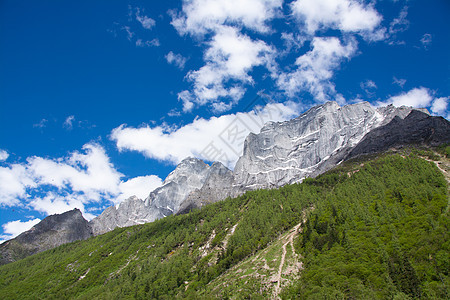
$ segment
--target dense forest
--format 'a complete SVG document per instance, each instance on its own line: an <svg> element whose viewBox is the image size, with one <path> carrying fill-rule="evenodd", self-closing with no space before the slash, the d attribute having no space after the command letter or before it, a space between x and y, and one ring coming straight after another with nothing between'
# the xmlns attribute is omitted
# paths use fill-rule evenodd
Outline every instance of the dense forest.
<svg viewBox="0 0 450 300"><path fill-rule="evenodd" d="M219 291L212 292L212 285L237 268L247 266L246 262L274 246L279 239L298 224L300 233L291 235L294 247L302 262L298 267L300 276L288 283L278 295L282 298L319 299L449 299L449 277L450 261L448 191L447 181L434 163L418 157L427 154L428 160L440 158L430 152L412 151L353 160L314 179L306 179L300 184L289 185L279 189L252 191L233 199L227 199L184 215L170 216L149 224L117 229L104 235L62 246L0 267L0 294L2 299L79 298L119 299L226 298L249 298L268 297L267 291L280 283L257 281L248 281L245 288L229 285Z"/></svg>

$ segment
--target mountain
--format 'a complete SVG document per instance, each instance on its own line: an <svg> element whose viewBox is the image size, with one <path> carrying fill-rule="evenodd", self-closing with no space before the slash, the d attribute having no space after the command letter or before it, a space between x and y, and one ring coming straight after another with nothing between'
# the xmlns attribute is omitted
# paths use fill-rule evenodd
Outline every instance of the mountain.
<svg viewBox="0 0 450 300"><path fill-rule="evenodd" d="M93 235L100 235L117 228L152 222L173 214L184 214L194 209L231 197L236 197L250 190L276 188L289 184L300 182L308 177L314 177L353 157L365 154L382 152L394 147L401 147L407 145L437 145L449 142L450 132L450 123L443 118L430 116L427 111L403 106L398 108L392 105L376 108L365 102L341 107L335 102L329 102L312 108L295 119L283 122L270 122L264 125L259 134L250 133L244 143L243 155L239 159L233 171L229 170L221 162L214 162L211 166L196 158L185 158L165 180L162 186L150 192L146 200L132 196L118 205L109 207L100 215L89 222ZM15 247L10 247L5 257L22 257L36 252L20 250L20 239L14 242ZM44 242L42 249L50 249ZM55 239L60 239L57 232ZM49 239L53 231L48 233ZM41 248L36 243L35 248ZM3 261L10 262L11 258Z"/></svg>
<svg viewBox="0 0 450 300"><path fill-rule="evenodd" d="M180 209L184 211L190 206L186 203L182 207L182 203L194 192L199 200L193 195L188 199L198 207L202 206L202 200L206 203L214 202L223 199L218 191L221 185L226 185L232 173L218 161L211 166L198 159L189 157L183 160L167 177L164 181L162 186L152 191L144 201L135 197L131 197L120 204L120 205L107 208L101 215L90 221L95 235L102 234L111 230L117 227L122 227L151 222L169 215L178 213ZM205 199L206 195L210 198Z"/></svg>
<svg viewBox="0 0 450 300"><path fill-rule="evenodd" d="M126 200L119 205L108 208L98 217L90 221L95 234L102 234L115 228L150 222L169 215L185 213L193 209L231 197L235 197L249 190L264 188L276 188L290 183L301 182L304 178L316 176L330 169L342 161L367 133L375 128L387 124L395 118L404 118L414 109L410 107L399 107L389 106L376 109L366 102L341 107L335 102L329 102L312 108L297 118L284 122L270 122L264 125L259 134L250 133L244 144L243 155L239 158L233 172L217 161L210 166L195 158L188 158L182 161L164 181L163 186L151 192L147 199L143 200L132 197Z"/></svg>
<svg viewBox="0 0 450 300"><path fill-rule="evenodd" d="M367 102L358 103L341 107L335 102L328 102L322 105L314 107L297 118L284 122L268 122L261 130L259 134L250 134L245 141L243 155L238 161L234 170L235 186L240 186L242 190L279 187L289 183L300 182L307 177L314 177L333 167L343 160L347 155L361 140L364 136L372 130L389 122L395 117L402 119L414 110L410 107L398 107L390 106L377 109L373 107Z"/></svg>
<svg viewBox="0 0 450 300"><path fill-rule="evenodd" d="M449 234L448 183L440 170L448 170L450 166L450 146L437 153L429 150L401 149L398 154L383 154L354 158L315 178L307 178L300 184L286 185L280 188L250 191L238 197L219 201L182 215L172 215L153 222L114 230L87 240L64 245L0 267L0 294L2 299L234 299L367 299L449 299ZM434 162L421 159L417 153L436 158Z"/></svg>
<svg viewBox="0 0 450 300"><path fill-rule="evenodd" d="M85 240L93 235L91 225L84 219L80 210L75 209L61 214L51 215L44 219L29 230L24 232L15 238L5 242L0 245L0 264L6 264L43 251L57 247L57 246L79 240Z"/></svg>

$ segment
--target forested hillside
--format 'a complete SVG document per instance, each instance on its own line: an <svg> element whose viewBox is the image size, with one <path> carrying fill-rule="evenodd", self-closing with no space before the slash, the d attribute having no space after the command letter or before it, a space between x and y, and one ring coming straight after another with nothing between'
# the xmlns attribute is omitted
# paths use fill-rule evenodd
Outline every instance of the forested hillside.
<svg viewBox="0 0 450 300"><path fill-rule="evenodd" d="M129 298L145 299L200 298L220 297L243 298L255 296L310 299L331 298L406 299L410 298L445 299L449 297L449 227L447 182L434 163L421 159L413 152L352 161L314 179L307 179L301 184L290 185L279 189L248 192L240 197L222 201L184 215L168 217L149 224L117 229L101 236L65 245L0 267L0 294L3 299L78 298L124 299ZM293 273L279 272L284 270L276 254L281 248L286 257L299 255ZM267 260L273 258L266 269L282 276L269 279L253 267L261 257ZM295 247L295 253L287 254L286 247L290 241ZM248 274L240 277L240 282L231 282L238 272Z"/></svg>

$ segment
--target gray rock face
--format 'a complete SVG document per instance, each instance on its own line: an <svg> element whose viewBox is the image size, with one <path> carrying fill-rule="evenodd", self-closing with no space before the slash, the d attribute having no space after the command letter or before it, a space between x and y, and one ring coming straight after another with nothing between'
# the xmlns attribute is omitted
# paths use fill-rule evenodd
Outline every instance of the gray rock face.
<svg viewBox="0 0 450 300"><path fill-rule="evenodd" d="M79 240L83 240L93 236L92 229L88 222L84 219L80 210L75 209L64 213L48 216L29 230L21 234L15 238L5 242L0 245L0 265L15 261L40 252L57 247L57 246Z"/></svg>
<svg viewBox="0 0 450 300"><path fill-rule="evenodd" d="M199 204L201 207L201 202L195 202L197 198L205 199L209 194L208 203L223 199L221 193L216 193L217 188L221 185L231 182L231 171L226 168L220 163L215 163L211 166L196 158L186 158L177 166L175 170L168 175L162 186L152 191L144 201L134 196L124 201L118 206L109 207L99 216L90 221L95 235L101 234L112 230L117 227L122 227L151 222L169 215L178 213L182 209L186 209L189 205L182 205L188 198L193 193L197 195L192 197L189 201L195 205Z"/></svg>
<svg viewBox="0 0 450 300"><path fill-rule="evenodd" d="M208 204L222 200L232 195L233 173L220 162L214 162L211 166L207 177L202 187L190 193L186 200L182 202L177 213L180 214L186 213L195 208L200 208Z"/></svg>
<svg viewBox="0 0 450 300"><path fill-rule="evenodd" d="M376 109L366 102L341 107L335 102L328 102L322 105L314 107L297 118L286 122L268 123L262 128L259 134L250 134L245 141L243 155L238 161L234 170L234 186L244 190L260 188L272 188L291 183L300 182L303 178L317 175L324 172L339 163L349 152L369 131L391 120L396 115L402 117L407 116L412 108L390 106L380 109Z"/></svg>

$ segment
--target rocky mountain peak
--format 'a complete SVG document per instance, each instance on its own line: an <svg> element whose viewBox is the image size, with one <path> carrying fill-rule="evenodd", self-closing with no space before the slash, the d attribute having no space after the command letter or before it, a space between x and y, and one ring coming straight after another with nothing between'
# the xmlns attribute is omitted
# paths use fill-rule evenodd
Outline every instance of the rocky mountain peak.
<svg viewBox="0 0 450 300"><path fill-rule="evenodd" d="M74 209L61 214L50 215L37 224L29 230L24 232L15 238L0 245L0 264L8 263L42 251L48 250L63 244L69 243L74 241L87 239L93 235L92 229L88 222L83 217L80 209Z"/></svg>

